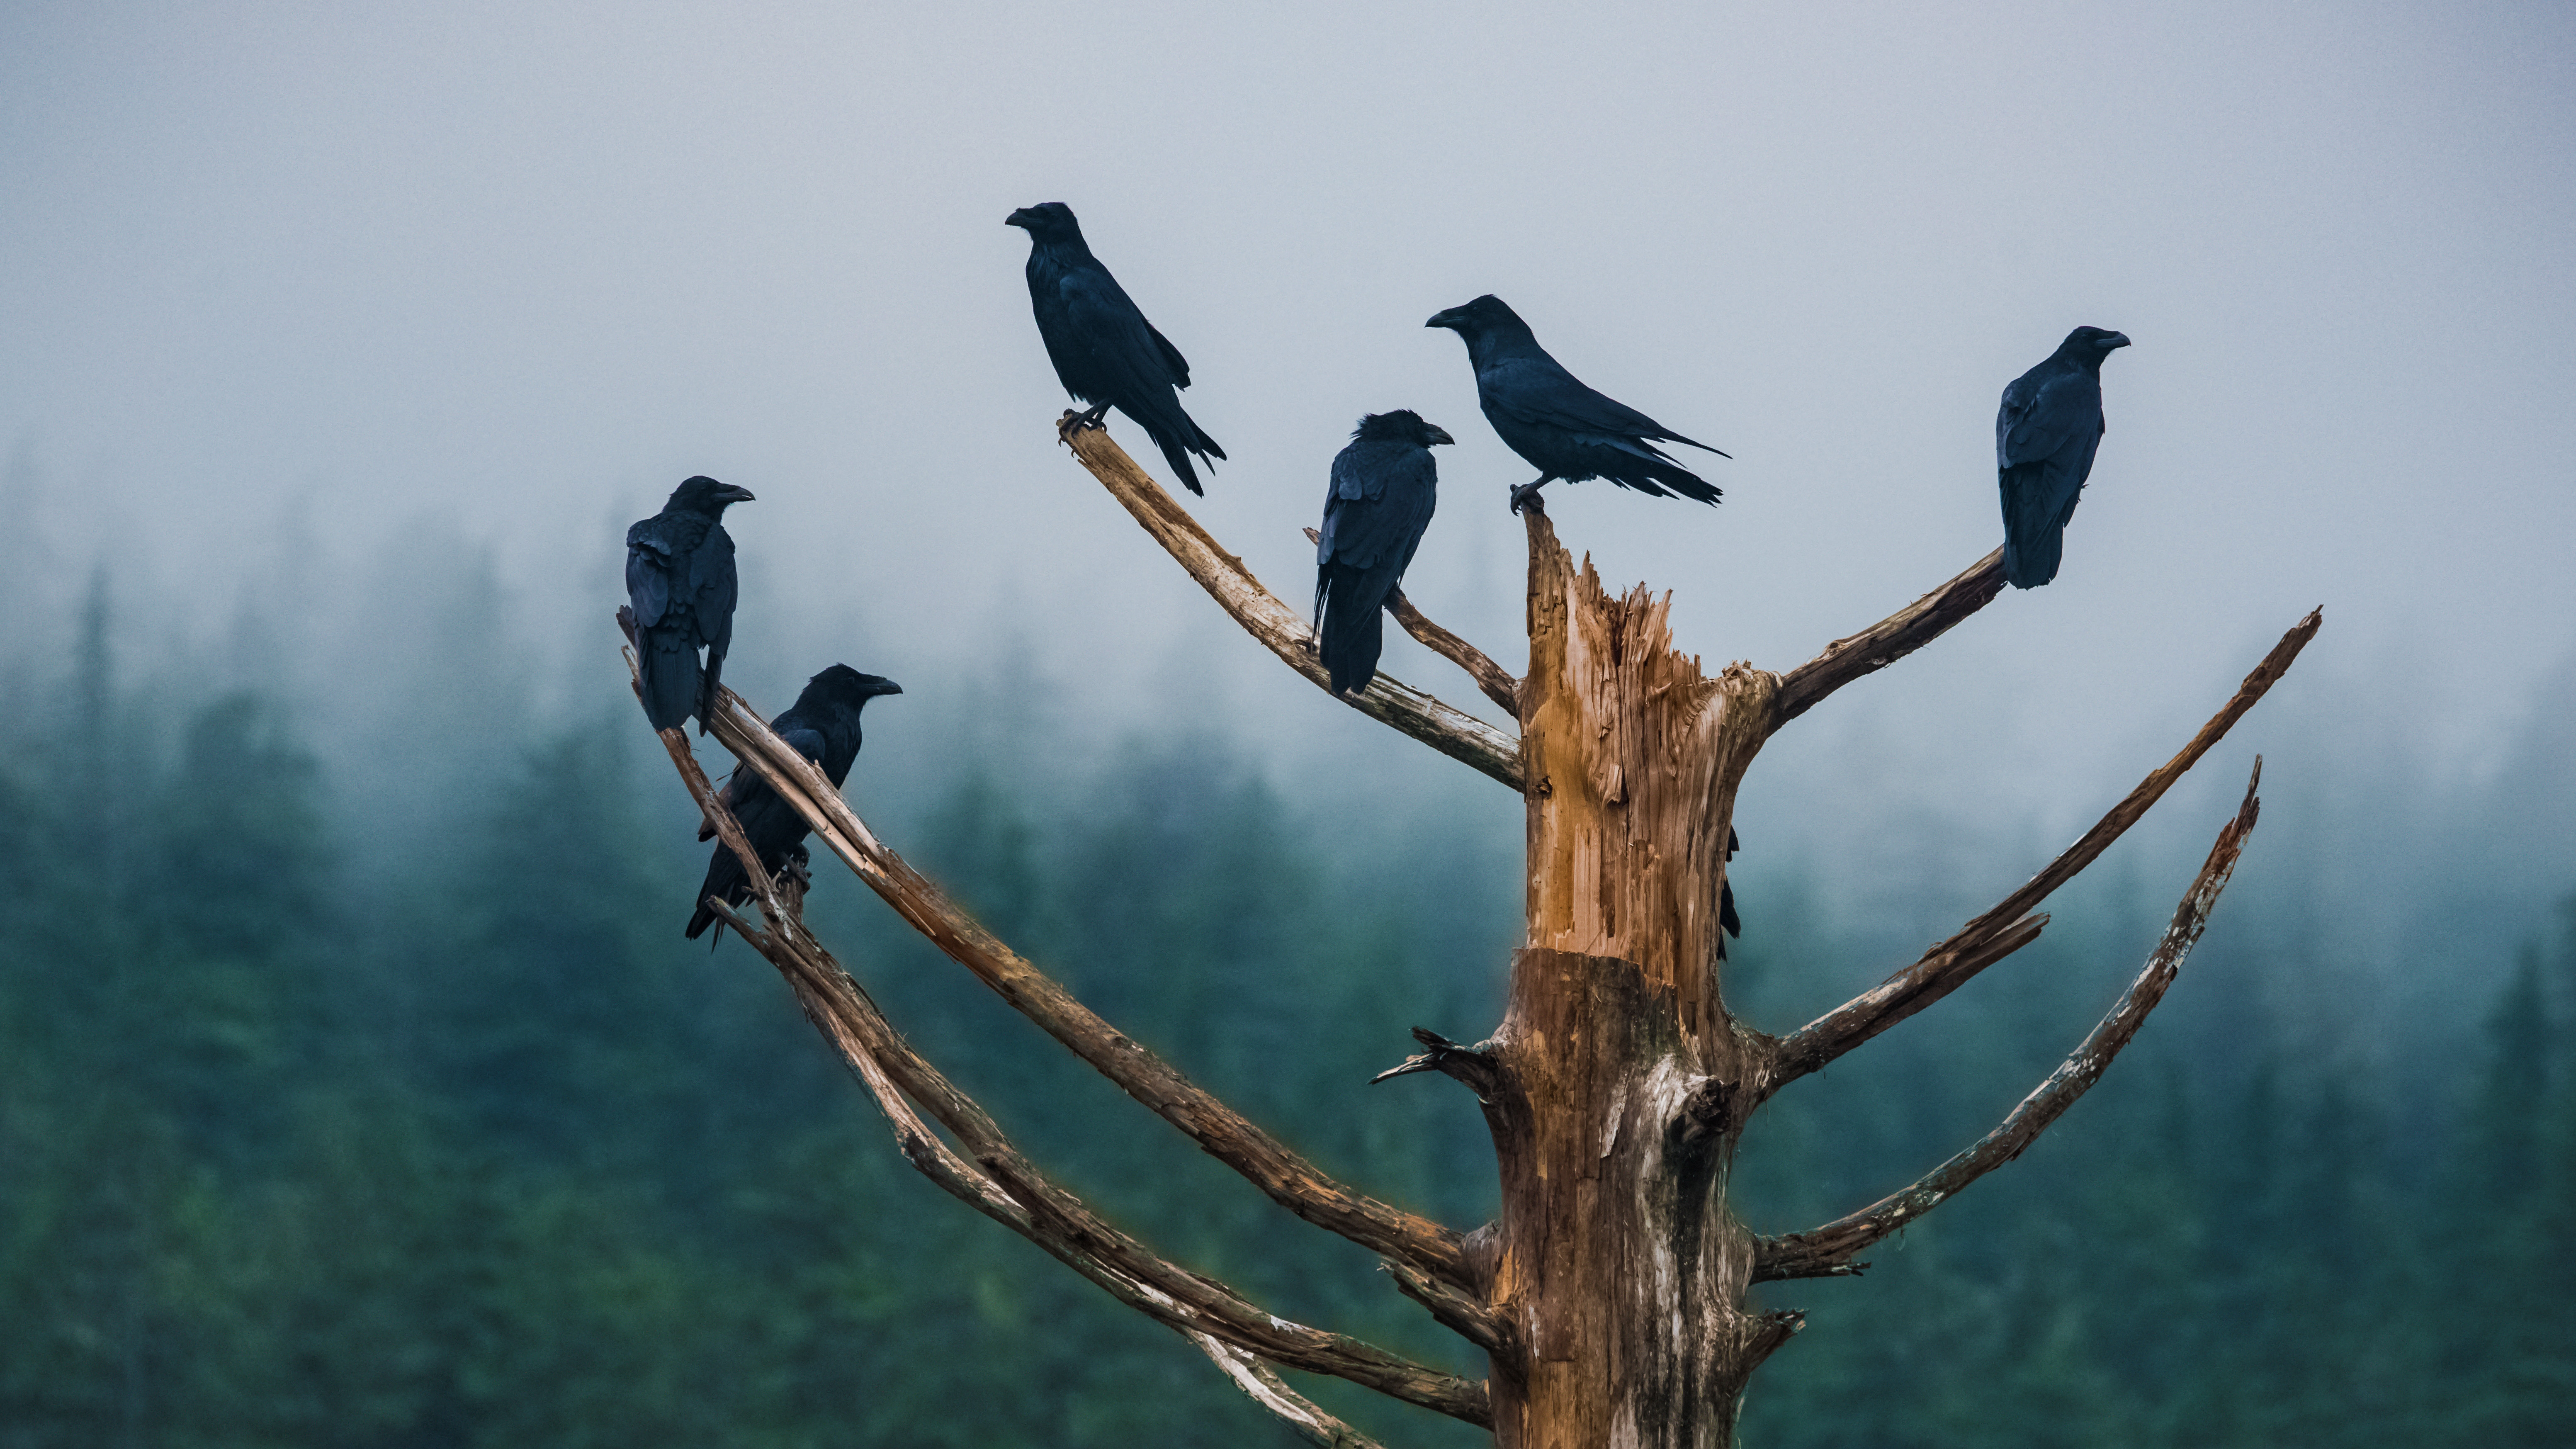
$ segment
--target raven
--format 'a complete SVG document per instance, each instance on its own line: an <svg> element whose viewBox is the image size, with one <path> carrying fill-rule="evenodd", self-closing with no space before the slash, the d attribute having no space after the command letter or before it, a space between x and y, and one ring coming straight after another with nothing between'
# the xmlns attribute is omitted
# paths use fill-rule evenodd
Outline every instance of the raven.
<svg viewBox="0 0 2576 1449"><path fill-rule="evenodd" d="M1096 426L1113 405L1148 431L1186 488L1204 495L1189 456L1222 459L1227 455L1182 409L1174 390L1190 386L1189 367L1179 350L1154 328L1087 246L1072 211L1061 202L1050 202L1012 212L1005 223L1028 230L1033 244L1026 270L1037 326L1064 388L1092 408L1081 418L1083 426Z"/></svg>
<svg viewBox="0 0 2576 1449"><path fill-rule="evenodd" d="M2005 527L2004 566L2008 582L2025 590L2047 584L2057 573L2061 561L2062 532L2076 506L2105 429L2099 370L2110 351L2131 344L2123 333L2084 325L2073 330L2050 357L2028 371L2004 389L1996 423L2000 500Z"/></svg>
<svg viewBox="0 0 2576 1449"><path fill-rule="evenodd" d="M861 745L860 713L869 698L903 692L895 682L836 663L812 677L794 703L770 722L774 732L802 756L818 765L835 788L844 783ZM801 861L809 828L804 818L746 764L736 769L722 796L767 870L775 872L793 855ZM750 898L750 879L730 847L717 844L684 936L696 940L717 917L705 902L710 895L736 906ZM699 840L711 839L715 832L710 822L700 826Z"/></svg>
<svg viewBox="0 0 2576 1449"><path fill-rule="evenodd" d="M1322 657L1336 695L1363 690L1373 676L1382 647L1382 613L1415 552L1436 506L1436 465L1429 447L1455 442L1447 432L1406 409L1362 417L1349 443L1333 460L1318 545L1315 616Z"/></svg>
<svg viewBox="0 0 2576 1449"><path fill-rule="evenodd" d="M1658 441L1678 442L1726 457L1724 452L1683 436L1581 383L1539 345L1527 324L1502 301L1489 294L1432 316L1425 326L1455 330L1466 344L1476 376L1480 407L1503 442L1542 472L1538 480L1512 489L1511 506L1516 513L1550 480L1578 482L1596 477L1657 496L1679 495L1714 505L1722 491L1687 470L1653 444Z"/></svg>
<svg viewBox="0 0 2576 1449"><path fill-rule="evenodd" d="M738 589L733 543L719 520L727 505L754 500L749 491L695 475L677 487L660 513L629 527L626 578L636 633L640 690L650 724L657 731L681 726L692 712L698 715L703 735L720 681L721 666L728 648ZM702 645L708 651L702 671L697 652Z"/></svg>

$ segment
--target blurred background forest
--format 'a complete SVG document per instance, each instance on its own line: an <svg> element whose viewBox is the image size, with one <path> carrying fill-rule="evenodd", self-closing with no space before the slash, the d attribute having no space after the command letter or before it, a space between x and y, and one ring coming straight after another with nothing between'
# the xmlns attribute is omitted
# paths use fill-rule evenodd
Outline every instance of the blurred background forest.
<svg viewBox="0 0 2576 1449"><path fill-rule="evenodd" d="M605 610L555 667L571 705L543 709L529 693L546 654L465 549L377 574L335 628L282 626L252 591L218 646L190 649L101 571L8 655L0 701L0 858L13 881L0 955L0 1445L1238 1444L1288 1438L1179 1342L920 1181L766 966L735 942L710 953L677 933L702 862L686 801L623 688ZM1758 1379L1745 1434L1756 1445L2565 1444L2576 1412L2576 867L2566 847L2575 671L2561 669L2491 778L2445 782L2356 743L2330 671L2276 690L2264 828L2173 999L2094 1095L2022 1160L1881 1253L1867 1278L1763 1289L1813 1321ZM1005 640L877 708L850 792L876 824L1110 1017L1342 1175L1462 1226L1491 1211L1491 1155L1468 1097L1433 1077L1368 1087L1417 1022L1469 1039L1491 1026L1517 914L1517 803L1459 767L1387 737L1415 788L1397 797L1256 753L1208 720L1093 740L1069 721L1037 660ZM1800 1227L1888 1191L1982 1131L2071 1045L2140 962L2247 763L2232 741L2009 967L1772 1106L1750 1142L1738 1199L1758 1228ZM812 919L899 1022L1097 1202L1178 1256L1289 1313L1475 1367L1352 1247L1292 1223L935 957L826 859ZM2048 853L2037 833L1904 808L1862 786L1831 800L1866 848L1792 849L1815 798L1750 800L1734 993L1756 1023L1782 1030L1867 983L2007 889ZM1472 1433L1320 1384L1319 1395L1401 1443L1472 1443Z"/></svg>
<svg viewBox="0 0 2576 1449"><path fill-rule="evenodd" d="M1557 528L1613 582L1673 588L1676 638L1708 662L1793 666L1994 546L1996 393L2079 322L2120 328L2106 441L2056 583L2017 595L1776 736L1745 785L1732 999L1770 1030L1830 1009L2002 897L2189 736L2285 627L2321 603L2326 627L2281 688L2070 892L2038 945L1770 1106L1748 1141L1737 1201L1759 1229L1794 1229L1873 1201L1991 1127L2115 998L2264 754L2263 826L2176 991L2102 1085L2028 1154L1880 1252L1866 1278L1765 1290L1812 1319L1754 1383L1748 1446L2569 1445L2576 1430L2576 483L2563 426L2576 372L2576 8L2562 6L1498 3L721 5L685 0L207 1L182 7L18 0L0 18L0 864L0 1446L1228 1445L1285 1441L1195 1354L924 1184L756 957L678 938L706 854L615 658L620 535L692 472L747 487L733 684L771 713L829 661L891 676L848 790L871 824L1108 1015L1346 1178L1463 1226L1490 1211L1492 1154L1465 1092L1423 1077L1368 1087L1419 1025L1471 1040L1492 1027L1519 908L1520 802L1308 689L1246 643L1063 455L1010 209L1060 199L1194 372L1188 407L1231 452L1191 514L1293 600L1329 461L1360 413L1410 406L1457 436L1408 595L1517 667L1523 538L1501 495L1528 473L1483 423L1457 342L1421 319L1490 290L1588 382L1727 451L1714 511L1588 486L1550 490ZM1165 1249L1289 1313L1470 1366L1358 1251L1293 1223L968 983L827 862L812 919L889 1012L1076 1187ZM1402 1449L1475 1436L1323 1386L1317 1395ZM1454 670L1398 637L1386 671L1472 705Z"/></svg>

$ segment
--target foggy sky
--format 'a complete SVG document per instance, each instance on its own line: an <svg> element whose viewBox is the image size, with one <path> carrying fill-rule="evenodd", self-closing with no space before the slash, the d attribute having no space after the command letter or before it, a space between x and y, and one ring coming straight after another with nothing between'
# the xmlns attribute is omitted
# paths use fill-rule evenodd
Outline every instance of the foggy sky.
<svg viewBox="0 0 2576 1449"><path fill-rule="evenodd" d="M1063 199L1140 305L1194 364L1187 407L1232 454L1191 509L1282 596L1303 600L1326 467L1359 413L1409 405L1458 436L1409 592L1517 670L1521 537L1502 495L1530 472L1491 435L1456 337L1421 326L1430 312L1495 291L1586 381L1735 456L1707 462L1727 501L1714 511L1589 484L1549 490L1560 533L1612 580L1670 587L1686 647L1784 669L1965 567L1999 540L1990 431L1998 390L2081 322L2135 337L2105 368L2109 431L2055 585L2005 598L1956 635L1781 737L1784 769L1940 775L1974 797L2076 820L2182 740L2280 631L2322 602L2328 628L2294 679L2380 716L2373 728L2466 771L2509 750L2543 676L2576 648L2576 494L2563 439L2576 390L2576 12L2563 7L1551 6L700 7L508 4L435 7L14 5L0 13L0 423L14 508L59 584L106 558L141 599L205 590L163 630L219 632L247 573L278 573L277 524L357 572L431 534L488 544L516 601L604 671L621 530L693 471L741 484L743 687L771 707L828 658L906 679L957 674L1011 636L1103 727L1174 712L1224 718L1290 752L1328 753L1370 729L1242 642L1052 439L1063 398L1030 322L1013 207ZM1468 706L1467 681L1398 636L1386 668Z"/></svg>

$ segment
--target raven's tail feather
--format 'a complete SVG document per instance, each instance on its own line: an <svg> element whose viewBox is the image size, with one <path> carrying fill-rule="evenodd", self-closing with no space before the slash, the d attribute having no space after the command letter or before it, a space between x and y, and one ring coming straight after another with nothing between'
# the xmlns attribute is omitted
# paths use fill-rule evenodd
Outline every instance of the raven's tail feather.
<svg viewBox="0 0 2576 1449"><path fill-rule="evenodd" d="M2003 562L2007 582L2023 590L2046 585L2054 579L2062 560L2063 532L2081 492L2069 498L2062 510L2047 509L2045 460L2004 470L2002 485L2006 531Z"/></svg>
<svg viewBox="0 0 2576 1449"><path fill-rule="evenodd" d="M1189 454L1198 454L1201 459L1226 459L1225 451L1192 420L1174 398L1167 414L1150 419L1142 417L1136 419L1156 442L1179 480L1195 495L1205 496Z"/></svg>
<svg viewBox="0 0 2576 1449"><path fill-rule="evenodd" d="M706 901L711 896L735 906L749 899L749 879L729 847L719 844L713 851L705 878L696 897L697 906L684 932L685 939L695 940L718 918Z"/></svg>
<svg viewBox="0 0 2576 1449"><path fill-rule="evenodd" d="M1370 600L1363 606L1353 575L1335 568L1325 600L1320 638L1322 660L1329 672L1331 688L1336 695L1363 691L1374 677L1383 646L1383 599Z"/></svg>
<svg viewBox="0 0 2576 1449"><path fill-rule="evenodd" d="M1204 491L1198 479L1185 446L1175 437L1156 431L1155 439L1177 478L1194 495L1204 496Z"/></svg>
<svg viewBox="0 0 2576 1449"><path fill-rule="evenodd" d="M1643 461L1617 474L1605 474L1616 483L1657 496L1679 496L1710 505L1716 505L1722 496L1722 490L1675 463Z"/></svg>
<svg viewBox="0 0 2576 1449"><path fill-rule="evenodd" d="M648 632L637 658L642 700L649 722L656 731L682 726L698 705L700 693L699 662L696 650Z"/></svg>

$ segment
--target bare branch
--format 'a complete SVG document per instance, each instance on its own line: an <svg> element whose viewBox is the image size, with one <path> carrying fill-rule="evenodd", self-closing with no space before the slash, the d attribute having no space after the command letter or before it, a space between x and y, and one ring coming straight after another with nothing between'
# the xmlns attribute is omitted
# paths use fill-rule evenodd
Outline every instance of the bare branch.
<svg viewBox="0 0 2576 1449"><path fill-rule="evenodd" d="M1495 1312L1487 1301L1463 1290L1436 1282L1408 1265L1384 1259L1381 1265L1388 1271L1400 1291L1426 1308L1437 1321L1457 1332L1504 1363L1510 1373L1522 1372L1522 1357L1510 1322Z"/></svg>
<svg viewBox="0 0 2576 1449"><path fill-rule="evenodd" d="M1224 549L1101 429L1063 429L1060 435L1085 467L1243 628L1293 669L1330 693L1330 679L1312 645L1313 634L1304 617L1267 590L1238 558ZM1339 696L1353 707L1519 791L1524 785L1517 739L1381 672L1356 696Z"/></svg>
<svg viewBox="0 0 2576 1449"><path fill-rule="evenodd" d="M675 727L656 732L709 826L743 866L754 893L764 912L774 919L793 913L780 898L776 883L738 823L696 761L683 727Z"/></svg>
<svg viewBox="0 0 2576 1449"><path fill-rule="evenodd" d="M1818 657L1782 676L1768 725L1773 732L1846 684L1884 667L1919 649L1993 600L2004 586L2000 546L1979 563L1871 628L1829 644Z"/></svg>
<svg viewBox="0 0 2576 1449"><path fill-rule="evenodd" d="M1863 1266L1850 1261L1856 1254L1924 1215L1980 1177L2017 1156L2099 1079L2162 999L2201 934L2258 818L2259 757L2237 814L2220 832L2211 852L2138 978L2079 1048L1989 1134L1907 1188L1863 1210L1806 1232L1758 1240L1753 1281L1850 1274Z"/></svg>
<svg viewBox="0 0 2576 1449"><path fill-rule="evenodd" d="M2091 863L2152 807L2283 675L2321 626L2321 609L2294 626L2245 679L2234 696L2176 756L2152 772L2088 832L2016 892L1882 984L1782 1039L1768 1086L1770 1090L1817 1069L1958 988L1984 968L2036 938L2046 919L2026 913Z"/></svg>
<svg viewBox="0 0 2576 1449"><path fill-rule="evenodd" d="M1472 677L1487 698L1516 719L1519 706L1519 681L1474 645L1425 616L1399 587L1391 592L1387 608L1414 639L1460 666Z"/></svg>
<svg viewBox="0 0 2576 1449"><path fill-rule="evenodd" d="M985 1111L903 1041L860 987L797 922L772 918L764 932L727 910L727 921L787 979L805 1011L878 1099L908 1160L955 1196L1011 1227L1131 1306L1184 1333L1207 1333L1284 1364L1351 1380L1389 1395L1473 1422L1489 1423L1490 1407L1483 1386L1415 1363L1362 1341L1284 1320L1254 1305L1221 1283L1178 1267L1103 1221L1026 1159ZM908 1097L950 1131L975 1161L970 1165L928 1131L901 1099Z"/></svg>
<svg viewBox="0 0 2576 1449"><path fill-rule="evenodd" d="M816 768L777 738L738 694L721 689L711 732L803 816L815 836L913 927L1057 1040L1298 1216L1385 1255L1403 1258L1446 1282L1466 1283L1457 1232L1340 1184L1093 1013L1056 982L990 934L963 909L876 838Z"/></svg>
<svg viewBox="0 0 2576 1449"><path fill-rule="evenodd" d="M1426 617L1398 587L1390 592L1386 607L1414 639L1456 664L1474 679L1482 694L1517 720L1519 709L1519 681L1472 644ZM1310 544L1320 544L1320 531L1310 527L1303 530Z"/></svg>
<svg viewBox="0 0 2576 1449"><path fill-rule="evenodd" d="M1372 1085L1405 1075L1436 1070L1469 1086L1482 1099L1489 1097L1499 1082L1500 1069L1489 1044L1467 1047L1418 1026L1411 1033L1426 1050L1371 1078Z"/></svg>
<svg viewBox="0 0 2576 1449"><path fill-rule="evenodd" d="M1185 1335L1249 1396L1294 1427L1310 1441L1327 1449L1383 1449L1382 1445L1364 1435L1295 1392L1278 1375L1257 1358L1204 1332L1190 1331Z"/></svg>

